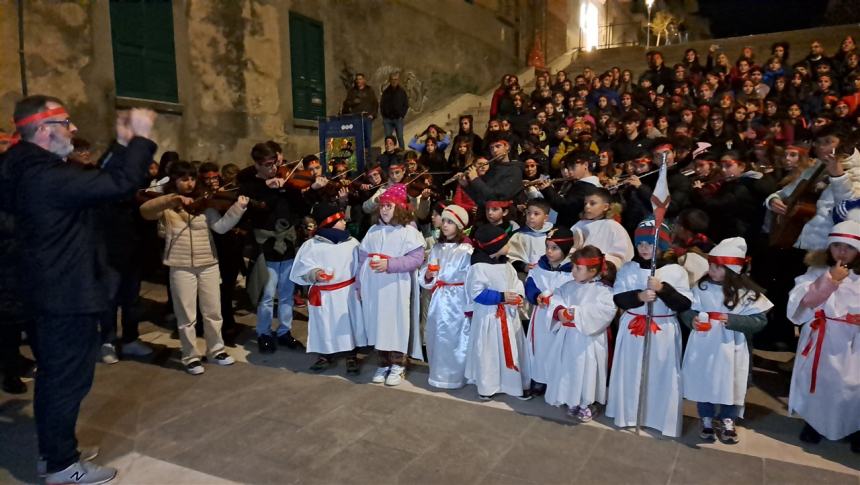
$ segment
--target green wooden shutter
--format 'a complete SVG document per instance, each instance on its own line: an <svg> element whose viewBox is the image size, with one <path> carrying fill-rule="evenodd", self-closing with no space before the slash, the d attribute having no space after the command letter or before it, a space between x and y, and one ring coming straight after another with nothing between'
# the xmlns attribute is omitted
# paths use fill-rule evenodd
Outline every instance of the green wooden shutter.
<svg viewBox="0 0 860 485"><path fill-rule="evenodd" d="M323 27L321 23L295 13L289 13L293 108L293 115L295 119L315 120L326 115L325 89L325 68Z"/></svg>
<svg viewBox="0 0 860 485"><path fill-rule="evenodd" d="M138 98L168 102L178 103L172 9L172 3L168 0L110 0L111 29L117 96Z"/></svg>

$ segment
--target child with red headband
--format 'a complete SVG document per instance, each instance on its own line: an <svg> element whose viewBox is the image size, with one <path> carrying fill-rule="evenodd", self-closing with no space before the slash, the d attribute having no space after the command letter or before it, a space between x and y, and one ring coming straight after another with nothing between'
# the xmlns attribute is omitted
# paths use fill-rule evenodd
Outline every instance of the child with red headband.
<svg viewBox="0 0 860 485"><path fill-rule="evenodd" d="M509 236L502 228L489 224L483 224L474 231L472 238L475 247L465 285L472 309L469 351L467 355L465 375L468 383L476 385L480 400L490 400L496 393L504 393L524 400L532 397L529 390L531 380L525 350L525 341L517 308L523 302L524 288L514 269L506 258Z"/></svg>
<svg viewBox="0 0 860 485"><path fill-rule="evenodd" d="M425 333L429 370L428 383L433 387L445 389L456 389L465 385L465 368L469 339L469 320L464 314L469 301L464 286L465 278L470 266L470 260L473 249L464 233L469 221L467 210L456 205L448 205L441 211L439 240L431 248L426 264L419 270L418 282L431 295L426 317Z"/></svg>
<svg viewBox="0 0 860 485"><path fill-rule="evenodd" d="M700 435L703 440L713 441L717 438L714 424L718 425L719 439L724 443L733 444L739 441L734 421L742 415L750 366L749 338L767 325L766 313L774 306L764 295L764 290L752 281L743 271L748 265L746 241L741 237L725 239L713 248L708 255L709 271L693 289L694 301L692 308L681 315L682 322L693 329L688 341L682 367L682 377L684 384L684 397L697 403L698 412L702 421Z"/></svg>
<svg viewBox="0 0 860 485"><path fill-rule="evenodd" d="M336 354L347 353L346 370L348 374L358 374L360 370L354 349L368 345L358 293L355 283L358 266L358 252L359 242L346 231L345 215L336 204L322 202L313 207L311 214L317 226L313 236L303 243L296 255L289 277L296 285L309 285L308 302L308 331L307 352L320 354L317 360L309 369L315 372L322 372L334 366Z"/></svg>
<svg viewBox="0 0 860 485"><path fill-rule="evenodd" d="M552 340L550 335L551 317L545 310L549 302L549 298L556 289L571 280L571 265L569 257L574 241L572 232L567 227L558 227L551 230L545 240L544 255L539 258L537 263L528 273L525 284L526 299L534 308L530 315L531 318L527 330L527 338L526 349L530 364L532 382L531 389L533 394L542 395L545 391L548 380L547 373L548 355Z"/></svg>
<svg viewBox="0 0 860 485"><path fill-rule="evenodd" d="M519 229L519 225L514 221L510 211L515 207L512 201L500 201L496 200L487 202L484 207L486 220L489 224L501 227L509 236Z"/></svg>
<svg viewBox="0 0 860 485"><path fill-rule="evenodd" d="M796 279L796 285L789 295L787 313L790 320L802 328L793 371L788 406L789 412L798 414L807 422L799 438L806 443L818 443L822 437L835 441L850 435L852 451L860 454L860 336L860 222L848 220L834 226L827 239L827 250L808 255L809 271Z"/></svg>
<svg viewBox="0 0 860 485"><path fill-rule="evenodd" d="M544 311L552 322L552 342L548 357L548 379L545 399L548 404L555 406L568 405L568 416L576 418L581 422L591 421L596 413L595 403L606 404L608 349L607 329L616 315L617 309L613 300L612 287L616 271L615 263L607 260L603 253L595 246L586 246L573 253L571 274L573 279L556 290Z"/></svg>
<svg viewBox="0 0 860 485"><path fill-rule="evenodd" d="M637 256L619 270L613 289L615 303L624 312L619 319L619 331L615 346L606 412L606 416L614 418L616 426L627 427L636 425L644 350L645 332L651 332L648 359L648 379L645 385L644 420L639 425L659 430L665 436L680 437L682 423L681 366L681 336L677 313L690 309L692 297L687 271L677 264L663 264L661 254L667 250L671 242L670 229L664 224L655 228L655 221L650 217L639 224L634 234ZM658 266L654 277L650 276L651 259L656 250ZM649 303L654 304L649 319ZM655 248L655 230L657 244Z"/></svg>
<svg viewBox="0 0 860 485"><path fill-rule="evenodd" d="M423 360L419 320L420 309L419 292L416 271L424 260L424 238L414 225L414 215L409 204L405 184L393 184L379 198L376 213L378 221L366 234L359 248L359 268L358 280L362 305L362 312L369 345L375 346L379 360L379 365L372 379L373 383L395 386L400 384L404 376L408 352L414 358Z"/></svg>

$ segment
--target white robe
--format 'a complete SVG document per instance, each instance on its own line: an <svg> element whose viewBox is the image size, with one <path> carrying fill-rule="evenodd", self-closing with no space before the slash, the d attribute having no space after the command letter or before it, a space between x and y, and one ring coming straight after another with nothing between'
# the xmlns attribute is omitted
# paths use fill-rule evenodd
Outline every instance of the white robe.
<svg viewBox="0 0 860 485"><path fill-rule="evenodd" d="M653 303L654 321L661 329L650 336L648 380L646 384L646 396L644 420L640 425L659 430L665 436L680 437L682 425L681 344L679 323L674 311L670 310L659 298ZM617 427L636 426L640 381L644 347L644 337L632 335L628 327L636 315L647 315L647 304L621 313L611 372L606 416L613 418ZM649 268L641 268L635 260L623 265L617 276L612 294L645 289L650 272ZM655 277L672 286L684 296L692 300L687 273L682 266L671 264L658 269Z"/></svg>
<svg viewBox="0 0 860 485"><path fill-rule="evenodd" d="M810 392L816 344L822 329L815 330L811 327L816 311L823 310L827 317L845 319L847 314L860 315L860 276L852 272L821 306L810 309L799 305L810 285L829 268L813 267L796 279L796 285L790 293L786 316L794 323L802 327L792 376L788 407L789 412L798 414L827 439L837 440L860 430L860 325L840 322L828 319L824 326L824 334L818 366L815 393ZM806 356L802 355L807 345L811 345Z"/></svg>
<svg viewBox="0 0 860 485"><path fill-rule="evenodd" d="M617 309L613 301L612 288L597 281L582 284L571 280L556 290L544 312L551 318L555 309L559 306L573 309L575 326L563 325L557 320L552 322L553 339L548 358L548 378L545 401L552 406L567 405L571 407L606 402L608 355L607 329L616 314Z"/></svg>
<svg viewBox="0 0 860 485"><path fill-rule="evenodd" d="M546 243L547 233L553 228L552 223L546 222L540 230L535 231L525 226L522 231L518 229L511 236L509 243L509 250L507 254L508 259L512 262L519 261L529 265L536 265L542 256L546 255ZM529 320L532 313L532 305L526 300L519 309L520 320ZM517 273L520 278L524 283L528 271L525 273Z"/></svg>
<svg viewBox="0 0 860 485"><path fill-rule="evenodd" d="M625 263L632 260L634 256L634 247L628 233L621 224L611 219L600 219L602 220L589 221L581 220L571 227L576 239L583 241L581 246L590 245L595 246L605 254L609 254L617 256Z"/></svg>
<svg viewBox="0 0 860 485"><path fill-rule="evenodd" d="M534 310L532 311L527 335L526 352L530 365L531 379L539 383L547 383L548 376L547 367L549 354L553 339L550 331L552 315L544 310L548 307L534 306ZM536 265L529 273L527 277L533 279L536 285L542 292L547 291L553 292L567 282L572 281L572 277L570 271L551 271ZM567 259L562 264L568 264Z"/></svg>
<svg viewBox="0 0 860 485"><path fill-rule="evenodd" d="M744 333L727 329L724 324L712 319L710 331L692 331L687 344L682 366L682 374L684 397L692 401L729 405L743 406L747 389L750 359L750 350ZM711 283L703 282L693 288L694 301L691 308L698 312L715 312L748 316L767 312L773 305L763 294L757 299L750 301L750 297L742 296L734 309L730 309L724 305L723 286Z"/></svg>
<svg viewBox="0 0 860 485"><path fill-rule="evenodd" d="M369 267L372 259L369 255L359 271L358 281L360 285L361 305L367 334L368 344L381 351L393 351L410 354L415 359L423 360L419 319L420 307L419 288L415 271L404 273L376 272ZM424 238L414 226L395 226L376 224L370 228L361 243L360 249L368 254L377 253L393 258L402 257L413 250L424 247Z"/></svg>
<svg viewBox="0 0 860 485"><path fill-rule="evenodd" d="M465 383L465 370L469 339L469 319L465 315L469 300L465 287L465 278L470 266L470 259L473 249L468 243L436 243L431 249L427 262L437 260L440 267L437 275L428 283L424 277L427 270L427 263L419 270L418 279L420 285L432 293L427 313L425 328L425 341L427 349L429 368L428 383L435 388L453 389L462 387Z"/></svg>
<svg viewBox="0 0 860 485"><path fill-rule="evenodd" d="M355 283L342 288L326 291L320 291L320 306L308 305L308 333L307 352L326 354L349 351L359 346L368 345L360 301L357 297L357 288ZM319 284L326 287L353 279L358 269L358 241L352 238L337 244L317 235L302 244L295 257L289 278L298 285L317 285L312 279L314 270L330 268L334 270L334 277L331 281Z"/></svg>
<svg viewBox="0 0 860 485"><path fill-rule="evenodd" d="M497 315L498 305L485 305L473 301L485 288L501 292L515 292L524 299L524 288L514 269L509 263L500 264L478 263L471 266L466 279L466 287L471 304L472 311L469 352L466 363L466 378L468 383L477 385L478 394L488 396L499 393L521 396L524 390L529 388L531 380L525 350L525 341L516 306L503 304L506 322L504 329L502 321Z"/></svg>

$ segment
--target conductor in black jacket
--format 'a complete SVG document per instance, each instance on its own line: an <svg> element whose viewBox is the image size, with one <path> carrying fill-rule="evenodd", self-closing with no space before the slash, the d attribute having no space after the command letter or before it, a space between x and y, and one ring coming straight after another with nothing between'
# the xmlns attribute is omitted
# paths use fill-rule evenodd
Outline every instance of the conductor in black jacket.
<svg viewBox="0 0 860 485"><path fill-rule="evenodd" d="M104 170L85 169L67 162L66 158L72 151L71 138L77 130L60 99L36 94L16 102L13 118L22 140L7 152L0 169L0 204L13 215L21 252L20 271L21 294L36 323L37 372L34 407L40 453L47 462L47 483L91 483L112 478L117 472L81 460L74 433L81 402L91 388L99 345L99 317L108 308L107 255L98 217L101 205L123 199L144 186L156 146L149 138L155 114L147 110L132 110L129 121L133 136L124 152Z"/></svg>

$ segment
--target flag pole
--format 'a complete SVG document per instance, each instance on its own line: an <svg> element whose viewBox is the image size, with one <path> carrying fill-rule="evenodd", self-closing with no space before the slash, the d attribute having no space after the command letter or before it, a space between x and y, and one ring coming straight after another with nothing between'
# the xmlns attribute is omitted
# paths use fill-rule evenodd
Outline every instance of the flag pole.
<svg viewBox="0 0 860 485"><path fill-rule="evenodd" d="M647 399L647 383L649 372L649 358L651 338L651 328L653 320L654 310L654 302L647 302L647 316L644 334L644 339L639 387L637 415L635 431L637 435L641 435L641 428L645 413L645 406ZM661 210L655 207L655 221L653 246L650 264L650 276L655 277L657 266L657 251L659 239L660 226L662 226L665 207ZM666 160L667 162L668 152L661 152L660 179L665 180Z"/></svg>

